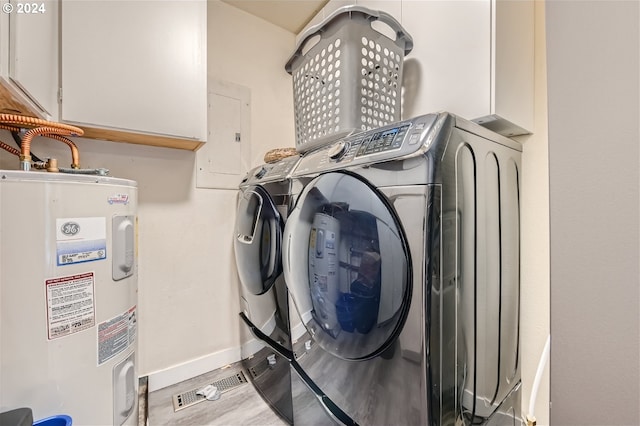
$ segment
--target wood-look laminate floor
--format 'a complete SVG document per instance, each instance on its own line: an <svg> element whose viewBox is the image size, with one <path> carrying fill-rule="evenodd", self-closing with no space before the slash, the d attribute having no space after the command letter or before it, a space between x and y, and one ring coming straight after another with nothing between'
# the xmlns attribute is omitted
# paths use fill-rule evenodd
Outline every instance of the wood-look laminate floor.
<svg viewBox="0 0 640 426"><path fill-rule="evenodd" d="M242 384L221 394L220 400L212 401L204 401L175 412L173 406L173 395L201 388L211 383L233 375L242 368L238 362L227 368L216 370L183 382L149 393L144 403L148 413L148 417L145 423L141 414L141 425L152 426L176 425L195 426L223 425L236 426L252 425L271 426L282 426L287 424L274 413L256 391L251 382ZM140 408L141 413L145 411L141 399ZM249 373L244 371L245 377Z"/></svg>

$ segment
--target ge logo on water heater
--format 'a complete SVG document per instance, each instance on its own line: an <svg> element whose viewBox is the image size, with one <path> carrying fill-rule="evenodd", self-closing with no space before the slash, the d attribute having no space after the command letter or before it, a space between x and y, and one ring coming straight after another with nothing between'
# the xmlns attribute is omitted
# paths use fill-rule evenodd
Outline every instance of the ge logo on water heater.
<svg viewBox="0 0 640 426"><path fill-rule="evenodd" d="M80 227L78 223L74 222L67 222L62 225L60 230L64 235L71 236L75 235L80 231Z"/></svg>

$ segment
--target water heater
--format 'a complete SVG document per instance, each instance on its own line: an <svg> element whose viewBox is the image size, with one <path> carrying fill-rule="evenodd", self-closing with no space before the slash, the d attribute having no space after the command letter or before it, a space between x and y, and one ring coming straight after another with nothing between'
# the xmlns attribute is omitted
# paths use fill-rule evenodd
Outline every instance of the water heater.
<svg viewBox="0 0 640 426"><path fill-rule="evenodd" d="M31 407L35 420L62 413L71 416L74 424L101 425L137 425L138 410L136 360L137 332L137 235L136 231L137 185L134 181L98 176L0 170L0 412L22 407Z"/></svg>

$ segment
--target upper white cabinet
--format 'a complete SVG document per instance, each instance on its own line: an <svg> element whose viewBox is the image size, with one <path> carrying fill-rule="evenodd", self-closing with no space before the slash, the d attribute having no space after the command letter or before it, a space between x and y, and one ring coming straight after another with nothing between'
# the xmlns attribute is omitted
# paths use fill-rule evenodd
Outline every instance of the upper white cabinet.
<svg viewBox="0 0 640 426"><path fill-rule="evenodd" d="M476 1L402 1L402 23L414 39L414 50L407 58L405 64L405 117L433 111L446 110L482 124L506 136L530 133L533 129L534 102L534 4L531 0L486 0Z"/></svg>
<svg viewBox="0 0 640 426"><path fill-rule="evenodd" d="M206 68L207 12L206 1L173 0L161 1L90 1L62 0L61 8L61 120L82 127L88 137L196 150L207 139L207 72Z"/></svg>
<svg viewBox="0 0 640 426"><path fill-rule="evenodd" d="M383 10L396 18L413 38L414 48L404 61L402 116L406 118L438 111L448 111L482 124L506 136L528 133L533 130L534 102L534 0L467 0L447 1L383 0L331 0L307 27L316 25L337 8L349 4L355 4L377 10Z"/></svg>
<svg viewBox="0 0 640 426"><path fill-rule="evenodd" d="M0 112L34 116L45 119L56 120L58 116L58 36L59 4L58 0L41 0L37 2L17 2L12 0L3 2L0 18Z"/></svg>
<svg viewBox="0 0 640 426"><path fill-rule="evenodd" d="M475 121L503 135L508 136L531 133L534 127L534 99L535 95L534 78L534 2L530 0L492 0L491 5L491 84L489 114L471 116Z"/></svg>

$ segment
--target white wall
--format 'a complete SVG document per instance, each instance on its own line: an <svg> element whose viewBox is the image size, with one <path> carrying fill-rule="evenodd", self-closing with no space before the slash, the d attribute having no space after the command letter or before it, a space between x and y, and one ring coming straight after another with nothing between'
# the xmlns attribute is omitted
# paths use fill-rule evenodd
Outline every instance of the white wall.
<svg viewBox="0 0 640 426"><path fill-rule="evenodd" d="M252 116L252 162L254 166L264 162L263 157L266 151L273 148L294 146L294 121L292 83L291 77L284 69L284 65L293 52L295 36L291 33L217 0L209 0L208 7L209 30L208 35L208 68L209 76L251 88Z"/></svg>
<svg viewBox="0 0 640 426"><path fill-rule="evenodd" d="M521 306L521 358L523 390L522 395L522 409L523 415L529 414L529 404L533 383L541 354L550 331L550 301L549 276L550 272L549 243L549 179L547 114L546 43L545 38L544 1L535 1L535 114L533 135L519 138L523 143L522 170L522 201ZM532 414L536 417L538 426L549 426L549 363L547 362L538 391Z"/></svg>
<svg viewBox="0 0 640 426"><path fill-rule="evenodd" d="M237 281L232 246L236 190L197 189L195 179L195 152L82 139L76 139L80 151L82 167L104 167L110 169L112 176L137 180L139 187L139 375L150 375L149 385L151 390L197 375L239 359L239 335ZM293 48L295 35L217 1L208 1L208 76L251 88L252 167L258 165L267 150L278 147L294 146L292 92L290 76L284 71L284 65ZM33 152L41 157L56 156L61 165L68 165L70 161L66 146L40 137L32 145ZM17 158L0 149L0 169L17 169ZM0 130L0 140L11 142L10 133Z"/></svg>
<svg viewBox="0 0 640 426"><path fill-rule="evenodd" d="M149 235L150 244L148 258L152 267L140 270L149 274L148 281L141 277L141 298L148 314L146 329L147 333L141 341L143 357L142 373L150 374L150 389L198 374L239 359L238 285L232 247L236 192L194 188L192 156L184 173L190 185L183 185L189 196L179 207L158 204L153 210L153 227ZM273 148L294 145L291 77L284 71L284 65L291 52L294 35L219 1L208 1L208 77L247 87L251 90L251 167L262 163L265 152ZM165 225L175 220L187 225L188 234L166 244L158 244L156 238L166 232ZM180 267L171 260L177 253L184 259ZM173 369L163 374L152 374L167 368Z"/></svg>
<svg viewBox="0 0 640 426"><path fill-rule="evenodd" d="M548 1L546 7L548 64L551 257L551 424L559 425L638 425L640 420L640 67L640 3L636 1L578 2Z"/></svg>

